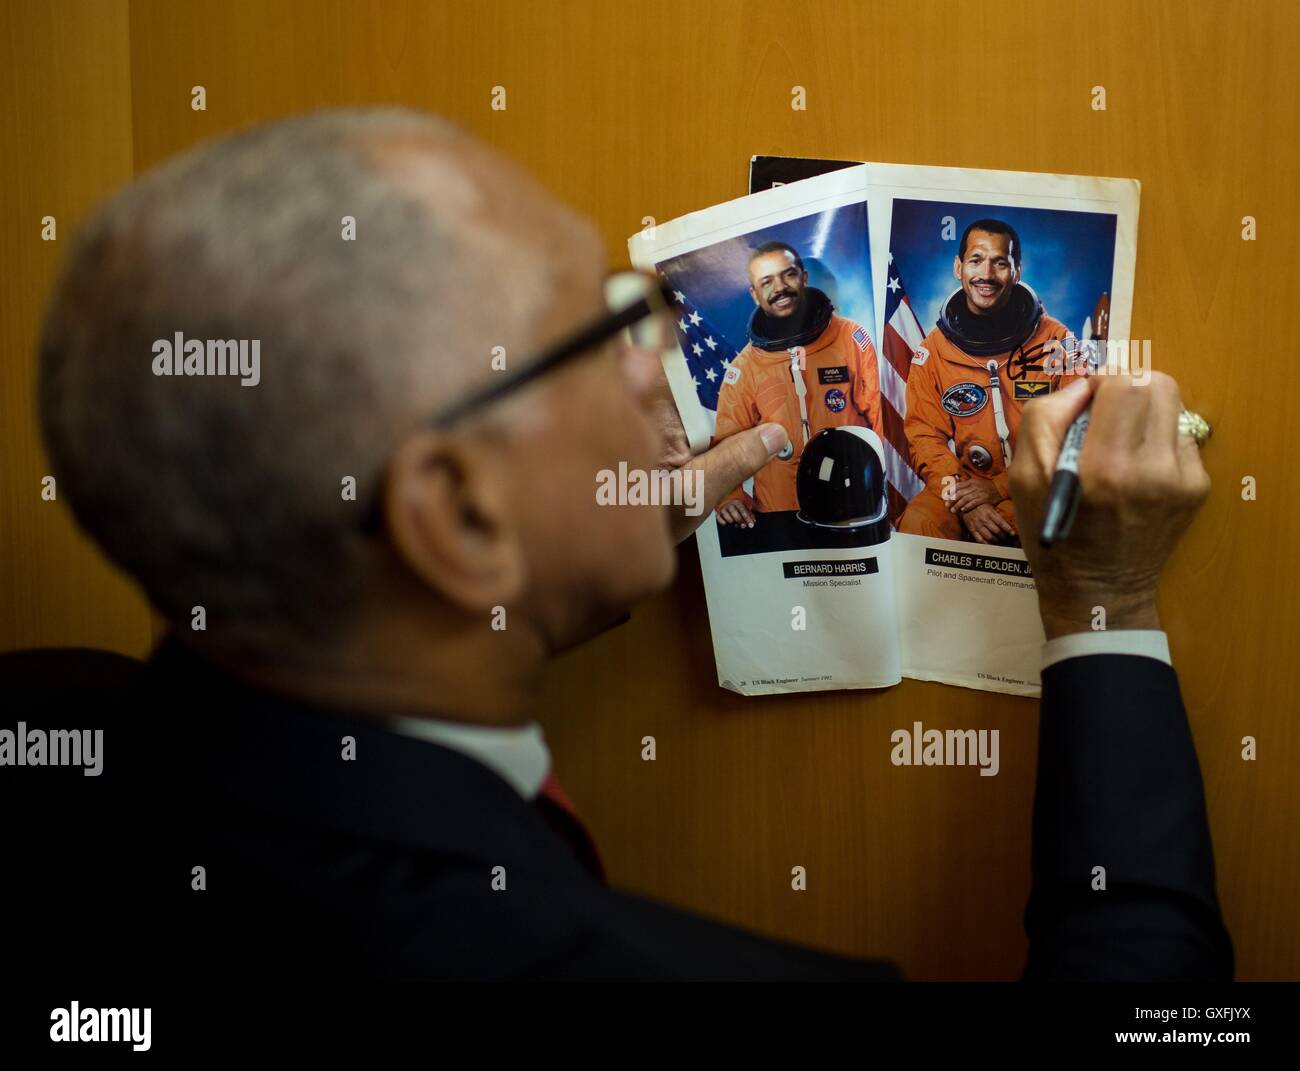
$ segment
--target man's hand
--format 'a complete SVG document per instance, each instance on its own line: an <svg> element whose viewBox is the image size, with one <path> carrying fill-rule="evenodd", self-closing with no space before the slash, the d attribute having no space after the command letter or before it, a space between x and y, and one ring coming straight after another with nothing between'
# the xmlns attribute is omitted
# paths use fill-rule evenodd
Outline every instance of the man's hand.
<svg viewBox="0 0 1300 1071"><path fill-rule="evenodd" d="M743 527L754 527L756 519L755 515L743 501L733 500L722 505L717 509L718 523L724 525L733 524Z"/></svg>
<svg viewBox="0 0 1300 1071"><path fill-rule="evenodd" d="M1005 544L1014 539L1017 531L993 504L983 503L959 515L967 530L977 542L989 544Z"/></svg>
<svg viewBox="0 0 1300 1071"><path fill-rule="evenodd" d="M981 505L995 506L1003 499L993 481L983 478L969 477L958 482L948 507L951 512L965 513Z"/></svg>
<svg viewBox="0 0 1300 1071"><path fill-rule="evenodd" d="M1167 559L1207 495L1211 484L1194 441L1178 433L1178 417L1183 405L1174 379L1154 372L1145 386L1122 374L1089 377L1025 406L1010 476L1016 515L1026 535L1022 545L1034 571L1047 638L1091 629L1096 607L1104 608L1107 629L1159 628L1155 588ZM1069 538L1047 549L1038 543L1044 501L1066 429L1091 400L1092 412L1079 463L1082 500Z"/></svg>
<svg viewBox="0 0 1300 1071"><path fill-rule="evenodd" d="M691 457L689 442L661 365L656 360L657 380L649 399L650 413L659 430L662 443L659 466L663 470L699 470L702 474L702 494L697 515L688 515L682 506L671 506L671 526L674 540L681 543L718 505L722 499L769 462L787 445L788 437L781 424L769 423L732 435L701 454ZM754 525L754 514L741 503L727 503L719 513L719 523Z"/></svg>

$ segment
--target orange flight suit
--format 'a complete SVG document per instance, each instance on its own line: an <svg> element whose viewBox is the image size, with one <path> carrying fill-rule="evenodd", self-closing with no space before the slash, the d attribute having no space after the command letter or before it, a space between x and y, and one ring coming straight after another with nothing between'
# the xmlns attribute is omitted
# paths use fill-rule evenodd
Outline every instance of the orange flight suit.
<svg viewBox="0 0 1300 1071"><path fill-rule="evenodd" d="M732 360L719 391L714 442L763 423L782 423L794 449L790 459L774 459L755 475L753 497L738 487L719 504L739 500L755 511L788 511L798 509L796 478L804 441L799 401L792 376L791 354L788 350L766 351L749 344ZM825 331L803 348L809 440L827 427L860 426L882 433L876 350L865 329L852 321L833 314Z"/></svg>
<svg viewBox="0 0 1300 1071"><path fill-rule="evenodd" d="M971 538L957 513L950 511L943 495L945 477L992 479L1001 500L995 508L1016 527L1004 457L996 427L987 361L995 359L1009 441L1013 454L1023 403L1061 387L1075 375L1068 360L1062 362L1064 375L1050 375L1042 369L1024 369L1024 363L1043 365L1045 354L1042 348L1071 334L1063 324L1043 313L1035 332L1018 350L982 357L969 355L951 342L936 325L914 354L907 384L905 431L914 467L926 487L911 499L897 526L900 532L957 540ZM978 447L986 451L991 462L983 469L972 463L972 449Z"/></svg>

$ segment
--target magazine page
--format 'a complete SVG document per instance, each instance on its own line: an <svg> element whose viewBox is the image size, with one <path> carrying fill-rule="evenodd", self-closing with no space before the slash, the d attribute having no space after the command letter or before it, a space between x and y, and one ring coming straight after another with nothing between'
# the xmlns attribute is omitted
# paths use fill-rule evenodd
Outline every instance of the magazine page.
<svg viewBox="0 0 1300 1071"><path fill-rule="evenodd" d="M880 344L886 445L908 461L897 482L908 498L893 538L904 676L1018 694L1037 695L1042 638L1031 571L1019 546L1038 534L1018 529L1006 477L1023 408L1104 361L1112 369L1149 370L1149 350L1129 343L1140 185L1134 180L880 164L869 164L870 222Z"/></svg>
<svg viewBox="0 0 1300 1071"><path fill-rule="evenodd" d="M906 503L892 483L898 465L886 446L881 401L865 169L854 167L700 211L633 236L628 242L633 265L660 273L674 294L678 348L664 355L664 367L694 450L759 423L778 422L790 438L786 450L726 499L696 532L720 685L745 695L888 686L901 680L890 524Z"/></svg>

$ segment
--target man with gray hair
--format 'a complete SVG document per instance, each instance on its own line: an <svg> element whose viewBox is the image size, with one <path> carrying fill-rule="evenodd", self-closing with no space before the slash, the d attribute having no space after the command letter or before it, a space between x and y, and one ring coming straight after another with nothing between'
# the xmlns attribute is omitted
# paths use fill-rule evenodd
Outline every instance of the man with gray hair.
<svg viewBox="0 0 1300 1071"><path fill-rule="evenodd" d="M116 759L130 771L131 812L151 833L132 892L145 946L217 974L258 965L304 972L464 978L895 978L889 963L849 960L760 938L607 888L595 848L558 787L532 710L535 679L546 657L612 624L634 600L664 587L674 571L673 543L788 443L783 428L765 423L692 458L664 382L653 325L665 310L656 279L631 280L614 308L605 308L600 235L509 163L442 121L400 111L331 112L267 125L199 148L144 176L105 205L85 227L51 302L41 344L40 413L60 484L84 528L143 586L173 629L146 671L135 731ZM1059 911L1054 883L1041 887L1035 924L1041 972L1066 963L1082 977L1107 970L1072 956L1111 932L1156 974L1221 975L1226 961L1218 916L1183 909L1187 897L1205 903L1204 873L1192 867L1177 888L1141 885L1160 943L1130 935L1126 917ZM618 469L665 474L688 465L703 478L704 509L597 502L598 473ZM1141 500L1152 525L1180 532L1194 491L1180 485ZM1176 790L1193 838L1204 832L1194 754L1193 782ZM1061 577L1057 616L1072 614L1069 577ZM1064 809L1038 835L1064 840Z"/></svg>

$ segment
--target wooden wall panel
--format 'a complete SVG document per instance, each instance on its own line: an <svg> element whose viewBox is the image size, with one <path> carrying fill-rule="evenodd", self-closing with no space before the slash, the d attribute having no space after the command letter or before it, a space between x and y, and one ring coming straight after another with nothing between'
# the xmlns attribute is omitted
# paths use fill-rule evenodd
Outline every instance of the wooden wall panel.
<svg viewBox="0 0 1300 1071"><path fill-rule="evenodd" d="M552 191L597 219L612 262L625 262L625 240L648 214L661 220L744 193L748 156L759 152L1138 177L1143 184L1134 334L1152 339L1156 366L1179 377L1187 400L1217 426L1206 456L1216 490L1170 571L1162 605L1202 761L1219 863L1219 884L1243 979L1300 978L1300 791L1296 786L1299 617L1293 608L1300 518L1290 404L1299 386L1291 338L1298 272L1296 190L1300 188L1300 11L1291 3L1006 3L994 9L955 3L561 3L245 2L209 4L138 0L130 5L130 75L76 88L115 117L129 98L135 167L144 168L216 132L318 106L397 102L450 116L531 169ZM910 681L884 692L744 700L717 690L698 568L688 546L675 588L637 609L632 622L561 660L547 677L542 715L561 775L592 824L618 883L766 931L848 952L893 955L914 978L1014 978L1021 964L1037 717L1035 702ZM11 512L4 539L21 553L4 575L22 598L0 614L0 636L83 637L94 608L70 609L63 576L81 557L33 532L35 505ZM25 95L23 141L9 152L23 196L85 150L67 99L46 96L41 79L67 61L50 46L4 77ZM919 718L928 726L1001 729L1001 774L980 779L972 769L898 769L888 763L889 733ZM122 41L120 5L57 6L89 41L98 18ZM116 168L72 170L86 199L118 180L124 160ZM46 279L43 273L3 289L25 319ZM27 374L6 350L5 415L23 422L13 380ZM118 598L100 627L126 647L128 602ZM808 867L808 892L789 890L794 864ZM1240 760L1242 736L1258 738L1259 761ZM190 110L191 86L206 86L207 112ZM1259 240L1241 241L1242 216L1258 218ZM644 735L657 737L657 762L639 760ZM507 111L489 109L492 86L507 87ZM793 85L807 88L808 111L789 108ZM1089 107L1095 85L1107 88L1107 111ZM1240 498L1245 475L1257 478L1258 500ZM40 38L35 4L18 21ZM25 207L19 234L36 233Z"/></svg>
<svg viewBox="0 0 1300 1071"><path fill-rule="evenodd" d="M75 224L105 194L132 176L128 11L125 0L19 0L7 5L0 31L0 313L0 515L0 649L60 644L102 647L139 655L149 650L151 634L149 613L135 586L107 566L97 549L79 533L62 503L41 500L42 479L50 472L40 440L34 405L35 345L44 301ZM42 241L42 218L56 217L57 241Z"/></svg>

